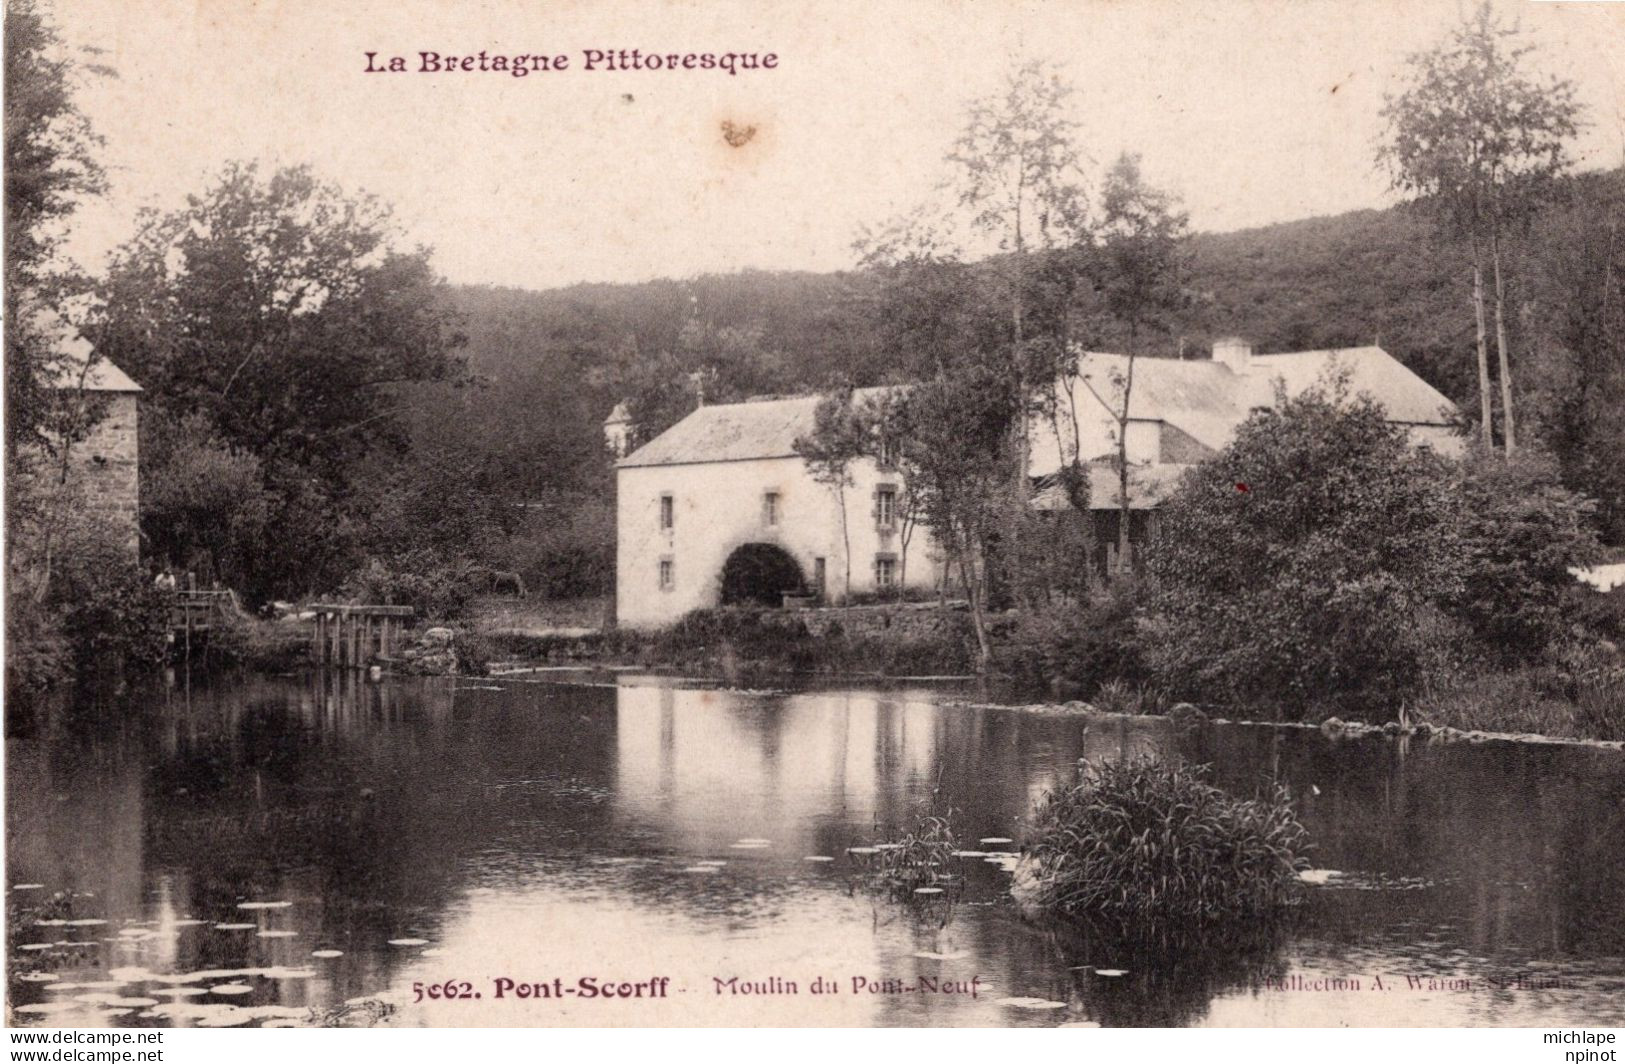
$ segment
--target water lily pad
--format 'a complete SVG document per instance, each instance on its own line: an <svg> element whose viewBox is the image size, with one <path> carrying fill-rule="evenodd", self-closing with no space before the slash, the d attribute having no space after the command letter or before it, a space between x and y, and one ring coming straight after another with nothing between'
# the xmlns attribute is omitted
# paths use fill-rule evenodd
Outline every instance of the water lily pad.
<svg viewBox="0 0 1625 1064"><path fill-rule="evenodd" d="M184 918L173 921L172 927L185 927L201 925L209 923L209 921L196 918Z"/></svg>
<svg viewBox="0 0 1625 1064"><path fill-rule="evenodd" d="M113 1007L130 1009L151 1007L160 1004L156 998L144 997L125 997L112 993L99 992L79 995L73 1000Z"/></svg>
<svg viewBox="0 0 1625 1064"><path fill-rule="evenodd" d="M301 1020L307 1017L309 1012L308 1008L280 1005L244 1006L241 1011L255 1018L286 1021L291 1020Z"/></svg>
<svg viewBox="0 0 1625 1064"><path fill-rule="evenodd" d="M19 945L17 949L25 951L44 951L53 948L54 943L31 943Z"/></svg>
<svg viewBox="0 0 1625 1064"><path fill-rule="evenodd" d="M804 857L804 861L811 862L831 862L835 860L834 856L820 855L809 855Z"/></svg>
<svg viewBox="0 0 1625 1064"><path fill-rule="evenodd" d="M298 936L298 932L290 930L265 930L259 932L257 937L264 938L290 938Z"/></svg>
<svg viewBox="0 0 1625 1064"><path fill-rule="evenodd" d="M772 841L764 838L743 838L737 841L740 844L758 846L767 846L772 845Z"/></svg>
<svg viewBox="0 0 1625 1064"><path fill-rule="evenodd" d="M1007 837L986 837L979 840L980 844L985 846L990 845L1004 845L1011 844L1013 840Z"/></svg>
<svg viewBox="0 0 1625 1064"><path fill-rule="evenodd" d="M987 851L969 850L957 850L952 852L952 856L962 858L985 858L991 855Z"/></svg>
<svg viewBox="0 0 1625 1064"><path fill-rule="evenodd" d="M1128 974L1127 970L1117 969L1108 969L1098 968L1094 970L1096 975L1109 978L1117 978Z"/></svg>
<svg viewBox="0 0 1625 1064"><path fill-rule="evenodd" d="M250 910L278 909L292 907L292 901L280 900L282 901L252 901L242 902L237 905L237 909Z"/></svg>
<svg viewBox="0 0 1625 1064"><path fill-rule="evenodd" d="M81 1007L78 1003L71 1001L54 1001L24 1005L15 1007L16 1012L25 1014L48 1015L75 1011Z"/></svg>
<svg viewBox="0 0 1625 1064"><path fill-rule="evenodd" d="M1298 872L1298 879L1302 882L1312 885L1324 885L1332 879L1343 875L1339 871L1328 869L1308 869Z"/></svg>
<svg viewBox="0 0 1625 1064"><path fill-rule="evenodd" d="M320 949L312 952L311 956L316 958L327 959L335 958L343 956L343 951L332 949Z"/></svg>
<svg viewBox="0 0 1625 1064"><path fill-rule="evenodd" d="M854 855L872 855L879 852L877 848L872 846L859 846L857 847L851 847L847 848L846 853Z"/></svg>
<svg viewBox="0 0 1625 1064"><path fill-rule="evenodd" d="M399 947L410 946L419 946L428 944L428 939L410 937L393 939L388 940L388 944Z"/></svg>
<svg viewBox="0 0 1625 1064"><path fill-rule="evenodd" d="M101 918L83 918L66 921L66 926L75 927L81 927L100 926L108 924L108 920Z"/></svg>
<svg viewBox="0 0 1625 1064"><path fill-rule="evenodd" d="M230 1027L241 1026L252 1022L254 1018L243 1011L229 1006L220 1006L224 1008L231 1008L230 1012L213 1013L198 1018L198 1026L207 1028Z"/></svg>
<svg viewBox="0 0 1625 1064"><path fill-rule="evenodd" d="M686 873L697 874L715 873L720 870L718 867L709 865L694 865L681 870Z"/></svg>
<svg viewBox="0 0 1625 1064"><path fill-rule="evenodd" d="M228 983L214 985L208 988L209 993L217 995L234 996L252 993L254 987L245 983Z"/></svg>
<svg viewBox="0 0 1625 1064"><path fill-rule="evenodd" d="M923 886L914 889L913 893L917 895L934 895L944 893L943 888L932 886Z"/></svg>
<svg viewBox="0 0 1625 1064"><path fill-rule="evenodd" d="M1035 997L1007 997L996 1000L995 1004L1007 1007L1027 1009L1049 1009L1066 1007L1066 1003Z"/></svg>
<svg viewBox="0 0 1625 1064"><path fill-rule="evenodd" d="M709 860L703 860L694 862L695 865L716 867L718 868L725 867L729 862L722 859L711 859Z"/></svg>
<svg viewBox="0 0 1625 1064"><path fill-rule="evenodd" d="M437 957L442 956L447 952L443 949L439 948L430 948L422 951L420 955L426 957Z"/></svg>
<svg viewBox="0 0 1625 1064"><path fill-rule="evenodd" d="M14 884L10 889L14 891L30 891L43 889L44 884L36 883L22 883L18 884Z"/></svg>
<svg viewBox="0 0 1625 1064"><path fill-rule="evenodd" d="M206 988L190 986L170 986L156 988L150 991L151 994L166 997L186 997L207 994Z"/></svg>
<svg viewBox="0 0 1625 1064"><path fill-rule="evenodd" d="M309 979L317 975L314 969L306 968L268 967L270 968L259 969L256 973L270 979Z"/></svg>
<svg viewBox="0 0 1625 1064"><path fill-rule="evenodd" d="M254 930L259 926L254 923L217 923L213 926L216 930L229 931Z"/></svg>
<svg viewBox="0 0 1625 1064"><path fill-rule="evenodd" d="M140 982L155 978L149 970L139 967L120 967L111 969L107 973L110 978L125 982Z"/></svg>
<svg viewBox="0 0 1625 1064"><path fill-rule="evenodd" d="M43 927L57 927L66 926L69 922L65 919L43 919L34 921L34 926Z"/></svg>
<svg viewBox="0 0 1625 1064"><path fill-rule="evenodd" d="M37 983L54 982L59 980L59 976L55 974L42 972L27 972L18 977L20 981Z"/></svg>

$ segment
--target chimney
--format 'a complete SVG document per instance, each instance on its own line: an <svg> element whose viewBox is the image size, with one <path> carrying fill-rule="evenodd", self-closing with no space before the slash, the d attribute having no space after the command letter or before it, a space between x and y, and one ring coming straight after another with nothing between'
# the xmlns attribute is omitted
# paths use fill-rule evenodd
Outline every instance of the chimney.
<svg viewBox="0 0 1625 1064"><path fill-rule="evenodd" d="M696 409L705 406L706 402L705 385L705 372L701 370L690 373L689 377L693 390L696 402Z"/></svg>
<svg viewBox="0 0 1625 1064"><path fill-rule="evenodd" d="M1245 340L1233 337L1214 340L1212 351L1212 360L1227 365L1234 373L1242 373L1248 369L1253 353L1252 344Z"/></svg>

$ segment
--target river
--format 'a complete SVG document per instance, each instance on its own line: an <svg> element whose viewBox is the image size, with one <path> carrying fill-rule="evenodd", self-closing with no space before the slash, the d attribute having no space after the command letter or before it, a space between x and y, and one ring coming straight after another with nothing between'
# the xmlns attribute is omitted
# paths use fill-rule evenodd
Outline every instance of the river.
<svg viewBox="0 0 1625 1064"><path fill-rule="evenodd" d="M429 679L366 684L348 676L220 677L7 721L7 896L17 912L71 890L71 904L14 926L11 955L45 963L47 974L10 978L18 1020L58 1025L299 1024L307 1010L388 1001L391 1025L1520 1025L1625 1025L1625 754L1580 746L1329 739L1314 731L1223 724L1178 731L1161 719L1083 719L955 704L933 690L742 693L624 679L618 684ZM928 809L948 810L967 851L1018 847L1035 802L1085 758L1169 753L1210 765L1216 784L1242 793L1271 778L1289 786L1316 848L1304 903L1279 929L1152 953L1021 919L1007 899L1008 871L980 857L963 857L964 889L906 906L861 889L858 857L847 853Z"/></svg>

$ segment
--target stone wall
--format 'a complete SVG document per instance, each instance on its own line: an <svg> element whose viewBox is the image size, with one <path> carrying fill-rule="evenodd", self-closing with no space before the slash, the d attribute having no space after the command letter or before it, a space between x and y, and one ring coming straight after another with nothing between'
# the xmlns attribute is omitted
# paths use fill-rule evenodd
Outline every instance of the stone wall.
<svg viewBox="0 0 1625 1064"><path fill-rule="evenodd" d="M849 638L882 637L909 639L922 639L943 634L959 634L967 630L969 622L968 613L962 608L941 609L936 603L924 604L900 604L804 609L786 614L803 622L811 635L821 638L843 633Z"/></svg>
<svg viewBox="0 0 1625 1064"><path fill-rule="evenodd" d="M115 393L107 396L105 415L86 438L73 446L69 456L69 480L81 494L90 513L109 522L125 537L132 556L139 553L139 463L137 394Z"/></svg>

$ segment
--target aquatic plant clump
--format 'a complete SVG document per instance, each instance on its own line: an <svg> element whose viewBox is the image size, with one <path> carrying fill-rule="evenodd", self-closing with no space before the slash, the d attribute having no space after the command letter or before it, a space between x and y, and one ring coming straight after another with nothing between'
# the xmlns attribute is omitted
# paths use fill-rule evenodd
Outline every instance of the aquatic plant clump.
<svg viewBox="0 0 1625 1064"><path fill-rule="evenodd" d="M1050 912L1144 928L1160 922L1204 922L1266 914L1290 902L1298 888L1298 873L1306 867L1307 836L1283 787L1251 800L1237 798L1205 782L1199 769L1178 762L1141 758L1087 764L1077 785L1048 793L1036 813L1036 842L1027 851L1026 868L1017 885L1030 901Z"/></svg>
<svg viewBox="0 0 1625 1064"><path fill-rule="evenodd" d="M941 894L944 886L958 880L953 869L955 854L959 847L949 816L925 815L918 818L909 831L891 840L849 851L866 860L871 881L877 888L903 898L918 896L922 898Z"/></svg>

